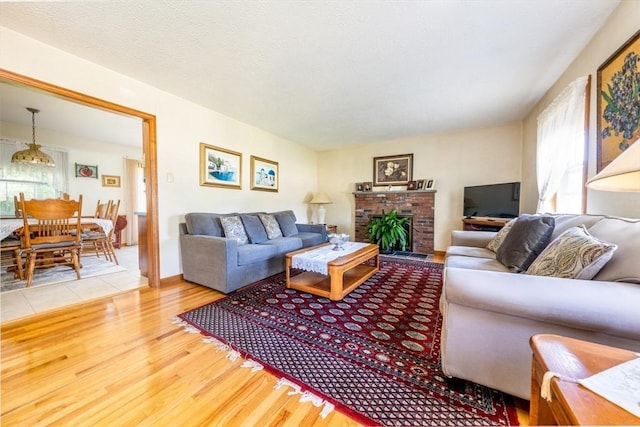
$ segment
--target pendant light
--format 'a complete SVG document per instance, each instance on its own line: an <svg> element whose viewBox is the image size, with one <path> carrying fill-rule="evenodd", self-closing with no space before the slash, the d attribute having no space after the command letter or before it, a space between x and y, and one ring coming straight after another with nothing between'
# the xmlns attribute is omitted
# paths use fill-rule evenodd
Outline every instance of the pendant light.
<svg viewBox="0 0 640 427"><path fill-rule="evenodd" d="M40 145L36 144L35 129L35 114L39 112L39 109L30 108L26 108L32 115L32 143L28 144L28 148L25 150L15 152L12 156L11 163L21 163L37 165L45 165L51 167L55 167L55 163L52 157L40 150Z"/></svg>

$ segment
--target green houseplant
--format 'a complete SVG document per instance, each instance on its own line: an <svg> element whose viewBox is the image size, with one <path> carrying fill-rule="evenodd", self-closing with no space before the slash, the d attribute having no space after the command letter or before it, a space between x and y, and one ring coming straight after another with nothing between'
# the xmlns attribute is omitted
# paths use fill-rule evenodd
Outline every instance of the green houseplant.
<svg viewBox="0 0 640 427"><path fill-rule="evenodd" d="M368 231L369 241L380 246L381 252L386 253L392 252L398 243L404 251L407 244L407 232L403 225L410 219L407 217L398 217L397 211L394 209L385 215L384 209L380 217L376 217L371 219L368 226Z"/></svg>

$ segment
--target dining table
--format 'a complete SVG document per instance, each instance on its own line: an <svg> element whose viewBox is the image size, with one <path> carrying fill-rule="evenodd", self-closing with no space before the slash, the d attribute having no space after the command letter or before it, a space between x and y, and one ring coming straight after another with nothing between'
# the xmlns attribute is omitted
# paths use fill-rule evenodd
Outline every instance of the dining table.
<svg viewBox="0 0 640 427"><path fill-rule="evenodd" d="M0 218L0 240L4 239L13 233L20 230L24 227L24 222L22 218ZM103 230L106 235L113 229L113 222L109 219L105 219L89 217L81 217L81 225L85 228L94 228L98 227ZM29 219L29 223L36 224L36 220ZM74 222L75 218L73 218Z"/></svg>

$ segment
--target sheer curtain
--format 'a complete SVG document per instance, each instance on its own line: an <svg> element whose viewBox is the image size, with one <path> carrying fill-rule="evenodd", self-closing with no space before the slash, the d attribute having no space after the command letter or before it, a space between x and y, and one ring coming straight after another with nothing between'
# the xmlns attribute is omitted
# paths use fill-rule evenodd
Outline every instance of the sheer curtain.
<svg viewBox="0 0 640 427"><path fill-rule="evenodd" d="M140 206L141 183L143 175L143 164L140 160L125 158L124 179L124 196L126 208L125 213L128 225L125 229L123 243L130 245L138 244L138 231L137 218L133 213L146 210L146 206Z"/></svg>
<svg viewBox="0 0 640 427"><path fill-rule="evenodd" d="M588 76L582 76L570 83L538 117L537 122L537 161L536 170L537 174L538 196L537 212L549 212L553 210L552 200L558 189L559 184L565 172L575 150L575 144L584 144L585 94L585 90L588 80Z"/></svg>

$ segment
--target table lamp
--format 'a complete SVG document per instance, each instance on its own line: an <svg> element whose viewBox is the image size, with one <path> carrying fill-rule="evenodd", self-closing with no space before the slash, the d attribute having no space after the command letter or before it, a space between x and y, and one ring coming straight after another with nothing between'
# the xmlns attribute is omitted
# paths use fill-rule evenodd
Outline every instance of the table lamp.
<svg viewBox="0 0 640 427"><path fill-rule="evenodd" d="M314 195L312 199L309 203L318 205L317 211L318 219L318 224L325 224L325 218L326 210L324 205L332 203L328 196L323 192L319 192Z"/></svg>
<svg viewBox="0 0 640 427"><path fill-rule="evenodd" d="M628 192L635 192L640 191L640 139L638 139L619 155L601 171L587 182L587 187L595 190Z"/></svg>

